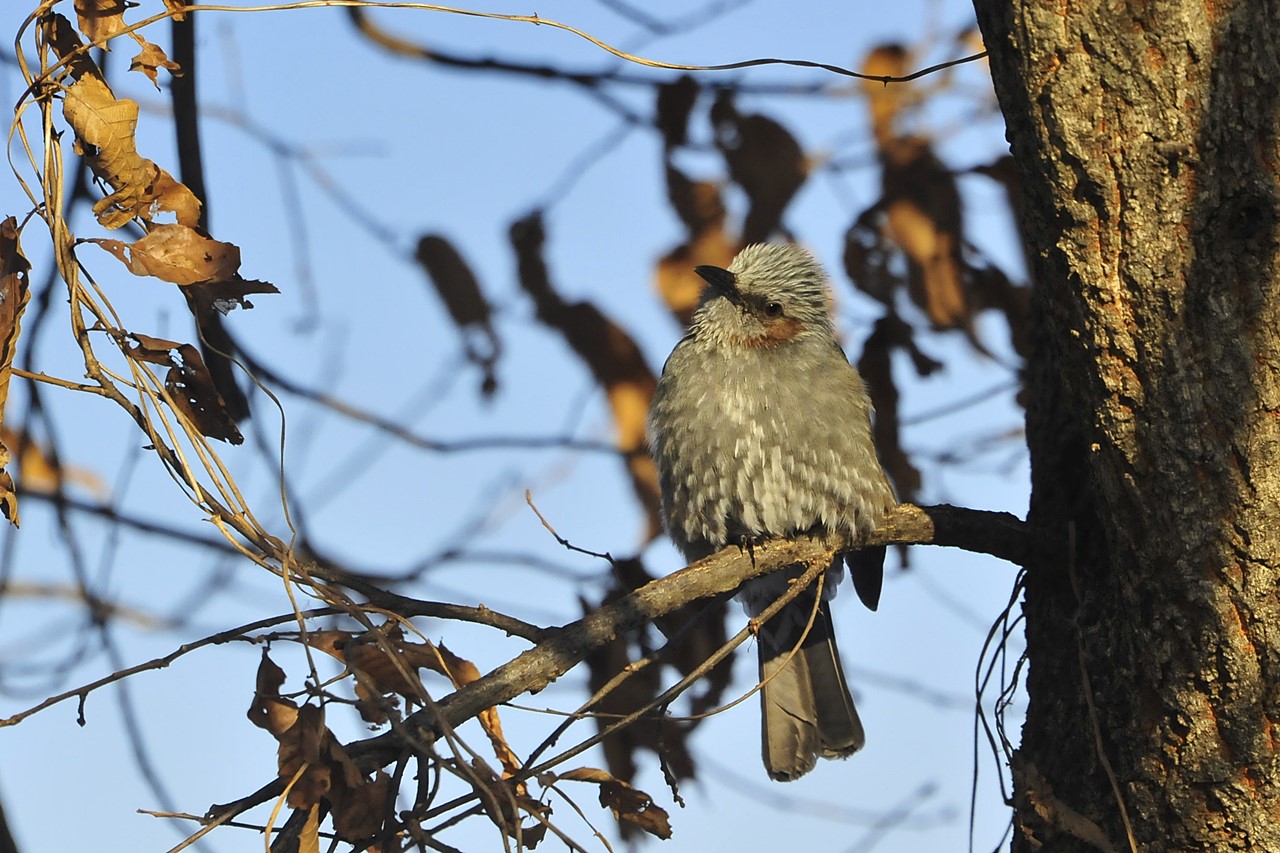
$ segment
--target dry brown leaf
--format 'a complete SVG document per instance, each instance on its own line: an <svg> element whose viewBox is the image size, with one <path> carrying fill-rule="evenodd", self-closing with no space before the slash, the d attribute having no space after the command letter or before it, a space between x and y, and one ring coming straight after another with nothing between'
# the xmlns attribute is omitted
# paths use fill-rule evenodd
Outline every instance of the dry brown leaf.
<svg viewBox="0 0 1280 853"><path fill-rule="evenodd" d="M474 273L455 247L443 236L431 234L420 238L415 254L415 258L431 280L455 323L460 328L472 325L484 325L490 321L491 309L480 288Z"/></svg>
<svg viewBox="0 0 1280 853"><path fill-rule="evenodd" d="M899 412L899 394L892 376L891 357L895 349L905 349L913 358L918 372L923 376L940 368L941 364L928 358L915 344L910 327L895 314L890 313L879 320L865 342L857 366L867 385L876 415L873 427L876 448L887 473L894 484L899 500L909 503L915 500L922 483L920 472L912 463L901 442Z"/></svg>
<svg viewBox="0 0 1280 853"><path fill-rule="evenodd" d="M70 57L69 72L74 81L64 92L63 114L76 136L75 148L84 158L96 177L109 185L114 191L94 205L94 213L105 228L118 228L135 217L148 222L161 212L173 213L180 225L196 226L201 204L191 191L150 160L140 156L136 149L135 135L139 106L132 100L116 98L97 67L81 49L83 45L65 17L54 13L42 19L46 37L61 60Z"/></svg>
<svg viewBox="0 0 1280 853"><path fill-rule="evenodd" d="M691 238L709 230L724 230L726 211L719 182L710 181L693 181L672 165L668 164L665 169L667 194L674 211L684 224Z"/></svg>
<svg viewBox="0 0 1280 853"><path fill-rule="evenodd" d="M667 812L655 804L649 795L599 769L593 768L579 768L560 775L561 780L593 783L599 785L599 798L601 805L609 808L620 823L631 824L663 840L669 839L672 833Z"/></svg>
<svg viewBox="0 0 1280 853"><path fill-rule="evenodd" d="M478 794L478 798L492 822L510 837L519 839L526 848L535 848L545 835L546 829L545 821L552 812L551 806L528 795L524 783L513 786L510 780L498 777L489 766L479 759L474 759L470 765L471 772L465 775ZM519 826L520 811L535 816L536 822L526 826Z"/></svg>
<svg viewBox="0 0 1280 853"><path fill-rule="evenodd" d="M975 54L984 52L986 48L980 29L975 25L970 25L959 31L954 38L954 43L966 53ZM987 64L988 60L984 59L982 63Z"/></svg>
<svg viewBox="0 0 1280 853"><path fill-rule="evenodd" d="M0 447L0 513L16 527L21 525L17 505L16 489L11 474L5 468L9 460L7 451Z"/></svg>
<svg viewBox="0 0 1280 853"><path fill-rule="evenodd" d="M380 637L373 632L353 636L343 631L315 631L308 636L309 645L340 660L358 674L356 691L360 700L362 717L369 722L384 722L388 703L382 701L388 694L398 694L421 704L425 691L417 676L418 669L425 668L449 678L455 688L460 688L480 678L480 672L472 662L455 654L442 644L406 642L399 631L386 629ZM508 777L520 770L520 762L505 739L497 708L487 708L477 717Z"/></svg>
<svg viewBox="0 0 1280 853"><path fill-rule="evenodd" d="M481 712L478 718L489 739L494 752L504 769L504 779L513 776L521 769L521 763L505 739L499 715L496 707L490 707ZM479 679L481 675L475 664L454 654L442 644L436 647L447 673L456 687L460 688ZM526 790L524 782L516 783L517 794L524 795Z"/></svg>
<svg viewBox="0 0 1280 853"><path fill-rule="evenodd" d="M380 638L377 631L354 635L343 631L313 631L308 636L308 645L331 655L362 675L372 688L382 694L397 694L420 702L423 694L422 685L417 676L417 670L424 667L445 674L434 645L405 642L399 631L387 630ZM394 658L384 647L390 647L394 652Z"/></svg>
<svg viewBox="0 0 1280 853"><path fill-rule="evenodd" d="M11 216L0 222L0 413L4 409L12 373L12 366L20 333L22 315L29 300L29 273L32 266L22 253L16 218Z"/></svg>
<svg viewBox="0 0 1280 853"><path fill-rule="evenodd" d="M659 260L655 274L656 288L670 309L683 326L688 326L699 301L705 283L694 271L694 267L701 264L724 267L730 263L738 247L738 241L725 231L726 211L719 184L711 181L693 181L669 163L666 168L667 194L674 211L684 224L688 234L686 241Z"/></svg>
<svg viewBox="0 0 1280 853"><path fill-rule="evenodd" d="M320 809L317 804L308 810L307 817L298 839L298 853L319 853L320 849L319 840Z"/></svg>
<svg viewBox="0 0 1280 853"><path fill-rule="evenodd" d="M322 752L328 731L324 721L324 709L311 705L304 705L297 709L297 716L292 726L276 736L278 741L278 776L286 780L297 778L289 790L287 801L289 806L296 809L309 809L327 795L332 784L333 769L324 759Z"/></svg>
<svg viewBox="0 0 1280 853"><path fill-rule="evenodd" d="M158 74L158 69L163 68L170 72L174 76L180 76L182 71L179 65L169 59L163 49L134 33L134 37L139 43L140 51L131 61L130 70L140 72L146 75L159 91Z"/></svg>
<svg viewBox="0 0 1280 853"><path fill-rule="evenodd" d="M191 300L198 317L202 311L215 311L219 314L225 314L237 307L251 309L254 305L246 297L253 294L275 294L280 292L271 282L244 279L237 276L231 280L204 282L183 286L183 293Z"/></svg>
<svg viewBox="0 0 1280 853"><path fill-rule="evenodd" d="M345 840L356 841L370 838L380 833L388 809L395 807L390 795L390 779L380 770L369 780L325 724L323 709L312 705L299 706L278 694L286 676L264 651L256 679L255 696L248 713L250 721L273 735L278 742L278 777L287 781L297 777L289 791L288 803L291 808L309 810L315 808L323 799L329 803L336 833Z"/></svg>
<svg viewBox="0 0 1280 853"><path fill-rule="evenodd" d="M136 360L167 366L173 363L170 351L181 347L183 343L154 337L139 333L134 333L129 336L136 343L129 351L130 356Z"/></svg>
<svg viewBox="0 0 1280 853"><path fill-rule="evenodd" d="M1030 317L1030 303L1031 287L1014 284L1001 270L991 265L974 269L971 264L967 280L967 284L975 310L996 309L1005 317L1010 331L1010 343L1017 354L1025 361L1030 355L1031 338Z"/></svg>
<svg viewBox="0 0 1280 853"><path fill-rule="evenodd" d="M471 268L448 240L438 235L424 235L419 242L414 256L428 276L463 337L467 359L483 371L482 391L487 397L497 391L497 380L494 368L500 351L500 341L491 321L492 311Z"/></svg>
<svg viewBox="0 0 1280 853"><path fill-rule="evenodd" d="M139 361L168 366L164 384L172 400L174 409L184 416L202 435L237 445L243 442L243 437L226 408L225 402L217 390L199 351L193 345L156 338L134 332L128 336L136 343L128 349L129 356Z"/></svg>
<svg viewBox="0 0 1280 853"><path fill-rule="evenodd" d="M71 484L76 484L100 499L106 499L109 490L106 482L92 470L78 466L65 464L45 451L25 430L14 430L4 425L0 430L0 443L11 451L15 449L24 490L45 494L52 494Z"/></svg>
<svg viewBox="0 0 1280 853"><path fill-rule="evenodd" d="M893 270L891 262L897 255L897 248L887 239L883 225L883 202L878 202L859 216L846 232L843 263L847 275L859 290L893 310L895 294L898 288L906 283Z"/></svg>
<svg viewBox="0 0 1280 853"><path fill-rule="evenodd" d="M21 326L21 318L29 299L29 273L32 266L22 253L16 217L9 216L0 223L0 418L5 408ZM5 469L10 460L9 449L0 441L0 511L16 527L19 522L17 500L11 476Z"/></svg>
<svg viewBox="0 0 1280 853"><path fill-rule="evenodd" d="M330 733L330 759L341 772L334 777L329 795L335 832L344 839L354 841L372 838L380 833L388 815L394 813L394 800L390 777L379 769L370 780L363 775L354 761Z"/></svg>
<svg viewBox="0 0 1280 853"><path fill-rule="evenodd" d="M81 31L89 41L101 44L127 26L122 18L127 6L125 0L75 0L74 5Z"/></svg>
<svg viewBox="0 0 1280 853"><path fill-rule="evenodd" d="M904 251L909 259L911 271L908 278L909 291L913 299L924 311L935 329L963 328L969 320L968 302L963 285L962 268L959 260L960 246L954 235L937 227L938 222L911 200L901 199L888 204L886 221L889 235Z"/></svg>
<svg viewBox="0 0 1280 853"><path fill-rule="evenodd" d="M698 305L705 282L694 270L697 265L728 267L739 249L739 242L721 229L705 230L691 241L677 247L659 260L655 272L655 286L669 308L684 328L688 326Z"/></svg>
<svg viewBox="0 0 1280 853"><path fill-rule="evenodd" d="M890 84L874 80L861 80L861 88L868 98L874 136L881 144L895 136L895 125L897 117L907 98L913 94L909 85L896 83ZM900 77L905 75L909 58L907 50L902 44L886 43L877 46L870 51L860 70L862 74L872 77Z"/></svg>
<svg viewBox="0 0 1280 853"><path fill-rule="evenodd" d="M645 421L649 404L656 386L656 379L632 337L589 302L568 303L554 290L542 253L545 235L541 214L536 212L512 224L509 235L517 258L520 285L534 301L539 321L560 333L606 391L614 419L617 447L625 456L634 492L647 514L649 539L659 534L661 527L656 467L645 450Z"/></svg>
<svg viewBox="0 0 1280 853"><path fill-rule="evenodd" d="M214 281L234 280L240 265L240 249L235 245L215 240L195 228L173 223L154 224L144 237L131 244L116 240L104 239L86 240L100 246L120 260L134 274L140 276L152 276L180 285L190 285Z"/></svg>
<svg viewBox="0 0 1280 853"><path fill-rule="evenodd" d="M176 406L202 435L237 445L243 443L243 437L226 407L198 350L190 344L183 344L177 351L179 363L170 368L166 376L165 386Z"/></svg>
<svg viewBox="0 0 1280 853"><path fill-rule="evenodd" d="M789 131L774 119L758 114L741 115L735 108L732 90L722 90L712 108L711 116L716 135L716 145L724 156L731 178L748 194L749 206L742 228L741 240L745 244L766 242L774 233L782 229L782 218L786 208L807 177L808 163L802 148Z"/></svg>
<svg viewBox="0 0 1280 853"><path fill-rule="evenodd" d="M651 649L662 640L651 630L655 626L664 638L683 634L663 651L663 661L686 676L726 642L724 604L709 608L703 603L680 608L633 634L621 635L587 655L588 691L594 696L632 662L633 649ZM696 777L694 761L689 748L689 738L700 721L678 722L660 713L653 713L607 735L601 744L610 773L623 781L633 782L640 765L639 752L646 750L661 757L663 770L672 783ZM650 665L633 672L603 695L593 709L601 714L594 722L601 732L622 716L629 715L646 706L664 689L663 667ZM584 614L616 601L653 580L638 558L615 560L613 585L599 603L579 600ZM732 655L705 675L687 695L690 715L694 717L719 704L732 675Z"/></svg>
<svg viewBox="0 0 1280 853"><path fill-rule="evenodd" d="M658 86L656 108L656 123L668 151L684 144L687 138L689 118L696 103L699 92L699 86L692 76L686 74L669 83Z"/></svg>
<svg viewBox="0 0 1280 853"><path fill-rule="evenodd" d="M934 327L940 329L972 329L972 312L964 284L963 229L960 199L954 176L936 156L929 141L921 137L900 137L889 141L882 150L883 186L886 234L906 253L909 268L908 285L910 296L926 313Z"/></svg>
<svg viewBox="0 0 1280 853"><path fill-rule="evenodd" d="M250 720L255 725L278 737L290 728L297 720L297 706L293 701L281 698L279 690L286 678L285 673L270 658L264 649L256 677L254 699L247 713Z"/></svg>
<svg viewBox="0 0 1280 853"><path fill-rule="evenodd" d="M654 621L662 637L672 637L683 631L683 637L664 652L663 659L682 675L688 675L707 661L728 640L725 630L726 607L722 604L714 606L701 601L680 607ZM699 680L698 684L684 695L690 699L690 714L694 716L719 705L731 679L734 656L729 656ZM683 745L684 735L698 725L699 720L665 728L653 742L653 751L663 753L673 772L678 778L694 778L692 759L682 762L679 752L687 748ZM614 585L605 598L606 602L638 590L654 579L637 557L614 560ZM641 706L633 705L625 710L629 713ZM646 648L655 646L651 641Z"/></svg>

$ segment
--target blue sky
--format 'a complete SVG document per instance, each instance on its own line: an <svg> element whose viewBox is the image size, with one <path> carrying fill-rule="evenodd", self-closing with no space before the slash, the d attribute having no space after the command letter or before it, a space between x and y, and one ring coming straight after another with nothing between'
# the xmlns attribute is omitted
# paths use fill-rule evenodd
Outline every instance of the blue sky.
<svg viewBox="0 0 1280 853"><path fill-rule="evenodd" d="M244 276L272 281L282 290L227 321L249 352L294 380L438 438L565 435L607 442L612 434L606 399L561 340L538 324L516 281L507 225L546 204L547 261L565 298L588 299L632 333L655 371L682 333L652 289L653 265L683 234L664 197L660 140L651 129L622 130L618 116L568 84L446 69L388 55L357 37L339 9L201 14L199 36L204 140L214 236L242 247ZM1009 599L1015 567L951 550L913 548L909 572L890 571L880 612L867 614L848 593L836 602L840 643L868 733L866 750L785 787L767 782L758 759L758 711L754 699L700 726L693 742L701 777L683 788L687 809L675 807L654 765L636 781L673 815L671 849L966 850L975 753L979 758L975 850L994 847L1008 819L984 740L974 747L973 681L986 631ZM641 516L616 458L557 450L433 455L294 397L282 395L292 506L322 551L362 569L395 573L458 545L478 553L431 569L412 594L491 607L546 625L580 616L577 595L600 596L607 573L601 562L559 548L523 503L526 488L559 532L583 548L628 555L641 546ZM135 811L165 808L144 778L123 727L127 700L150 764L179 811L197 813L250 792L275 774L275 741L246 720L259 650L244 644L205 650L89 697L83 729L71 701L0 732L0 794L23 853L59 851L91 837L94 850L167 850L183 837L172 824ZM76 604L16 595L0 604L0 716L215 631L290 609L280 582L246 561L186 549L75 516L71 535L94 590L177 629L120 619L103 639ZM745 2L691 31L654 38L603 3L559 2L531 6L494 2L478 9L555 18L654 59L697 65L786 56L855 67L872 46L889 40L922 47L918 66L958 56L949 39L973 21L967 3L877 4ZM783 121L811 156L848 159L854 168L815 173L789 208L786 223L832 271L847 348L853 354L882 308L854 291L839 270L843 231L878 192L864 101L849 88L848 97L752 96L738 105ZM46 390L63 459L96 473L120 508L212 537L119 410L97 398ZM1026 514L1027 472L1011 393L908 429L905 444L922 459L1006 431L1015 435L967 464L927 463L923 499ZM381 25L447 52L587 69L623 67L583 39L548 28L402 8L372 12ZM485 401L444 309L411 259L423 232L446 234L472 265L495 309L503 346L497 398ZM974 63L931 94L912 121L956 170L989 162L1006 150L984 67ZM922 382L897 363L906 419L1009 381L1007 334L998 318L980 317L979 332L1000 359L976 357L958 333L923 338L947 369ZM171 285L134 276L90 245L79 252L131 330L188 340L191 326ZM266 527L287 536L272 460L283 430L280 414L260 395L249 441L221 453ZM75 577L63 533L45 504L28 500L21 531L1 533L11 580L70 587ZM1020 258L999 192L983 177L961 177L969 240L1016 277ZM109 60L117 92L140 100L139 151L176 172L166 96L125 70L132 46L121 43ZM488 670L524 648L485 629L420 620L419 628ZM82 376L59 294L37 350L37 368L62 377ZM502 721L517 752L537 744L557 720L508 708ZM776 67L718 75L750 82L807 84L835 79L813 70ZM574 671L525 704L563 709L580 703L586 675ZM441 838L465 850L498 849L494 829L476 820ZM248 830L223 829L207 839L204 850L254 850L261 840ZM48 244L33 225L23 236L37 283L48 273ZM679 165L701 178L724 173L716 153L684 152ZM673 571L683 563L664 540L644 550L650 571ZM30 207L11 178L0 180L0 213L22 216ZM272 650L297 689L306 670L295 651L278 642ZM609 90L636 113L650 114L650 88ZM15 68L0 65L0 90L13 105L23 90ZM591 831L559 803L555 819L590 847ZM743 651L732 696L751 688L752 652ZM16 380L5 420L22 419L29 396ZM335 711L328 722L344 740L368 731ZM0 11L5 33L14 33L26 11L20 2ZM82 208L72 224L80 237L105 236ZM555 572L492 558L511 553L534 556ZM591 820L608 829L612 819L579 791ZM620 141L583 170L579 158L617 136ZM651 3L653 17L675 16L685 4ZM167 25L157 24L146 36L167 47ZM146 0L129 21L161 8ZM547 199L574 172L568 191Z"/></svg>

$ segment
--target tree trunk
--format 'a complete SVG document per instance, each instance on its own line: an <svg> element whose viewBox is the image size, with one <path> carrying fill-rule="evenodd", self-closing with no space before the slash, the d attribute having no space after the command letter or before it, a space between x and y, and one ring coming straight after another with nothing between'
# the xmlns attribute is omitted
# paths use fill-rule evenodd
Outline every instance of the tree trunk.
<svg viewBox="0 0 1280 853"><path fill-rule="evenodd" d="M1030 705L1014 769L1016 851L1128 850L1159 851L1280 850L1280 601L1280 292L1277 273L1280 92L1280 2L1048 4L1042 0L975 0L1012 149L1021 171L1035 273L1036 346L1029 368L1028 438L1032 464L1031 522L1061 543L1056 558L1028 566L1025 603Z"/></svg>

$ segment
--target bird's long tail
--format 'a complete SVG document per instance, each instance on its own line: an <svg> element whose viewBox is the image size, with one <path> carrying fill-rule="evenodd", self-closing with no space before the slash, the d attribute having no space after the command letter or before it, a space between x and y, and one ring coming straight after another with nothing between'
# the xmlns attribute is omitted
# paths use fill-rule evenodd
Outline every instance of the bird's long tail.
<svg viewBox="0 0 1280 853"><path fill-rule="evenodd" d="M801 595L758 629L759 675L765 685L761 692L763 761L771 778L789 782L812 770L819 756L826 758L845 757L863 747L866 737L844 676L833 631L828 602L820 603L810 632L788 662L787 658L796 646L813 611L815 593L811 590Z"/></svg>

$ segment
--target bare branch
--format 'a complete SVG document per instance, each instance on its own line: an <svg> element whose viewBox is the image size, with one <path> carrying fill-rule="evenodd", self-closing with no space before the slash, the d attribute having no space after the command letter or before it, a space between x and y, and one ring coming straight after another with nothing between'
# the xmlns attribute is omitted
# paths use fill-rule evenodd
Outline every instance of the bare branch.
<svg viewBox="0 0 1280 853"><path fill-rule="evenodd" d="M672 575L659 579L569 625L549 631L539 645L436 703L451 728L489 708L509 701L524 693L539 691L580 663L589 652L625 632L692 602L733 591L747 580L796 564L810 562L829 552L829 547L817 539L771 541L756 547L753 553L731 546ZM943 505L924 508L905 504L892 511L882 526L863 545L910 544L949 545L1014 561L1025 560L1032 550L1031 537L1024 523L1006 513L987 512ZM350 746L353 755L372 763L382 764L393 759L403 746L402 736L394 731ZM427 740L437 727L426 712L418 712L405 722L424 728Z"/></svg>

